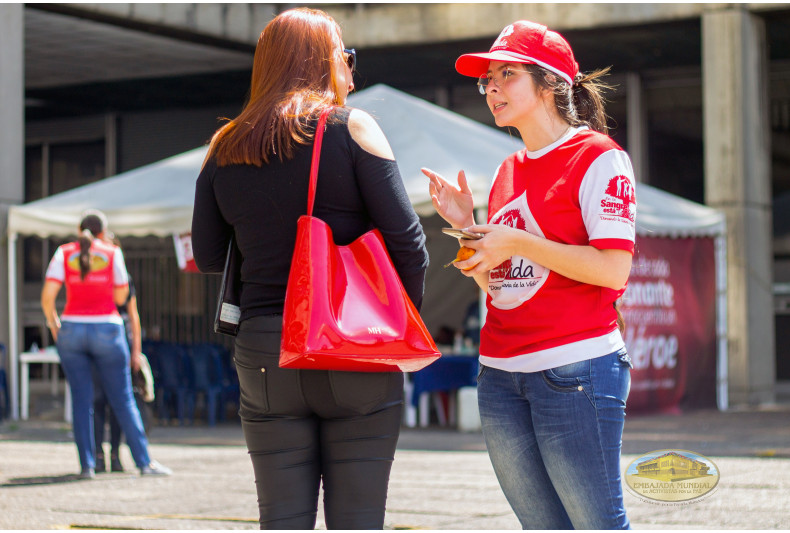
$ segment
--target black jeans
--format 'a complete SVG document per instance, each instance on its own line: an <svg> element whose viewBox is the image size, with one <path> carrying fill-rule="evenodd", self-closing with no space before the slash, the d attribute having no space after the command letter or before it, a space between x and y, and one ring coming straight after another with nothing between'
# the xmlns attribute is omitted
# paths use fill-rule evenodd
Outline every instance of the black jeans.
<svg viewBox="0 0 790 533"><path fill-rule="evenodd" d="M257 489L261 529L312 529L315 525L318 503L319 485L323 483L325 520L328 529L383 529L389 476L399 434L403 403L403 374L398 372L373 373L282 369L278 366L282 316L252 318L242 322L235 344L235 360L241 387L240 414L245 437L253 465Z"/></svg>

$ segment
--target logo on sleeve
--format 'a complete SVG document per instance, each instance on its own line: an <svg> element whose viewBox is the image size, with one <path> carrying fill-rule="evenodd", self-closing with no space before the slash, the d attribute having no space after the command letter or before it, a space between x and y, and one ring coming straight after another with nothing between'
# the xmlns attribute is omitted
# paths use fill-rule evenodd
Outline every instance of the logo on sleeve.
<svg viewBox="0 0 790 533"><path fill-rule="evenodd" d="M609 181L605 192L605 196L601 201L601 218L607 220L618 220L625 222L633 223L635 220L634 206L636 202L634 188L629 178L623 175L613 177Z"/></svg>

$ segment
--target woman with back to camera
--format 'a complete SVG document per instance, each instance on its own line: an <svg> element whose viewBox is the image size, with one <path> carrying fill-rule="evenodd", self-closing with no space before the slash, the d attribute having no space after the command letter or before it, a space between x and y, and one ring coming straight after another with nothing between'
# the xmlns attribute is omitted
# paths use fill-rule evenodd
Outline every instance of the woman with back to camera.
<svg viewBox="0 0 790 533"><path fill-rule="evenodd" d="M95 373L126 437L133 458L142 475L169 475L171 471L150 458L140 414L133 396L130 369L130 354L122 319L116 307L126 301L128 293L128 277L121 249L102 240L108 224L105 215L98 210L89 210L84 214L79 226L80 234L79 240L59 246L49 264L41 297L41 304L72 393L73 429L81 466L81 478L94 478L96 462L92 408L94 397L93 373ZM66 285L66 303L62 316L58 317L55 302L62 285Z"/></svg>
<svg viewBox="0 0 790 533"><path fill-rule="evenodd" d="M299 216L306 213L313 136L321 110L333 107L325 128L313 214L330 225L336 243L345 246L373 227L380 230L406 291L419 309L428 261L421 224L410 204L388 142L374 120L364 112L343 106L353 83L356 52L344 49L340 27L323 11L301 8L284 12L272 20L260 35L255 54L249 100L240 115L216 132L197 182L192 231L193 254L201 272L222 272L230 238L234 234L242 257L241 319L234 354L241 387L240 415L255 474L261 529L310 529L315 526L319 486L323 483L326 526L331 529L382 529L390 470L399 434L403 399L403 375L399 372L350 372L282 369L278 367L285 295Z"/></svg>
<svg viewBox="0 0 790 533"><path fill-rule="evenodd" d="M581 74L570 47L561 35L531 21L517 21L504 29L488 53L465 54L455 62L458 73L476 78L497 125L517 128L526 148L508 157L497 170L489 196L487 225L475 224L472 195L462 171L458 174L458 188L427 168L422 170L430 179L429 188L436 211L452 226L484 235L480 240L462 239L462 244L476 251L473 256L454 265L487 292L487 316L481 334L478 402L488 451L502 489L524 529L627 529L630 525L624 509L620 473L620 452L631 365L621 334L617 301L625 289L634 249L635 198L633 169L626 153L608 137L599 78L607 71Z"/></svg>

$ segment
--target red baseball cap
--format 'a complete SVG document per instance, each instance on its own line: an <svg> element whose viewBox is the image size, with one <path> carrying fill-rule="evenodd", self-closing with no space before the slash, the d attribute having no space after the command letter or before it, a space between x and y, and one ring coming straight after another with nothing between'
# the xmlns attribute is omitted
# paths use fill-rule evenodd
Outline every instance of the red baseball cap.
<svg viewBox="0 0 790 533"><path fill-rule="evenodd" d="M571 85L579 69L570 46L562 36L543 25L529 21L517 21L503 29L488 53L478 53L464 54L457 59L455 67L460 74L476 78L485 75L490 61L512 62L538 65L560 76Z"/></svg>

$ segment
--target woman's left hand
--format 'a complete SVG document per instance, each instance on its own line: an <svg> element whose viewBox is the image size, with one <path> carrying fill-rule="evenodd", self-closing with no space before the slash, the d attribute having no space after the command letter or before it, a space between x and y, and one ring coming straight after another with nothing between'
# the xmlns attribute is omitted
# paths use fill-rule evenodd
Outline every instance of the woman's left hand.
<svg viewBox="0 0 790 533"><path fill-rule="evenodd" d="M130 366L133 373L137 373L140 369L141 363L141 352L134 350L130 351Z"/></svg>
<svg viewBox="0 0 790 533"><path fill-rule="evenodd" d="M519 239L524 239L528 235L525 231L499 224L490 224L486 225L476 225L465 228L467 231L484 234L483 238L477 240L461 239L461 245L476 250L475 254L467 260L459 261L453 264L465 275L471 277L485 273L497 267L514 255Z"/></svg>

